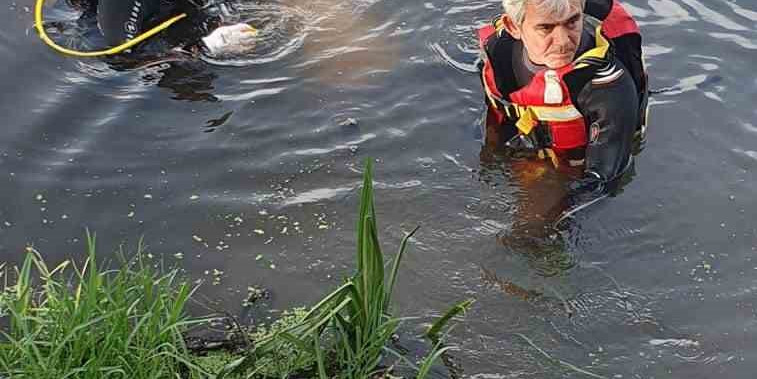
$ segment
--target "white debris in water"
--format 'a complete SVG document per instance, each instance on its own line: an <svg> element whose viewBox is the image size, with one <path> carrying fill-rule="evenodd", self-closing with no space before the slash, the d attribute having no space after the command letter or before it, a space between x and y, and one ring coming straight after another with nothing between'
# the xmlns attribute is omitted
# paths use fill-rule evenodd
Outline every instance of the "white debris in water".
<svg viewBox="0 0 757 379"><path fill-rule="evenodd" d="M648 342L653 346L664 346L662 345L677 347L699 347L699 342L687 339L653 339Z"/></svg>
<svg viewBox="0 0 757 379"><path fill-rule="evenodd" d="M197 195L192 195L191 197L190 195L190 200L195 200L199 199L199 196Z"/></svg>
<svg viewBox="0 0 757 379"><path fill-rule="evenodd" d="M256 229L253 231L257 234L262 235L266 233L262 230L260 229Z"/></svg>
<svg viewBox="0 0 757 379"><path fill-rule="evenodd" d="M42 194L37 194L36 196L36 200L38 201L42 201L44 198Z"/></svg>
<svg viewBox="0 0 757 379"><path fill-rule="evenodd" d="M203 242L203 239L200 237L196 235L193 235L192 238L197 242Z"/></svg>
<svg viewBox="0 0 757 379"><path fill-rule="evenodd" d="M4 224L6 227L11 227L12 225L13 224L7 221L5 221Z"/></svg>
<svg viewBox="0 0 757 379"><path fill-rule="evenodd" d="M127 216L127 217L132 218L135 216L135 213L136 212L132 211L128 213Z"/></svg>
<svg viewBox="0 0 757 379"><path fill-rule="evenodd" d="M175 253L174 256L176 259L183 259L184 255L183 253L179 252L177 253Z"/></svg>
<svg viewBox="0 0 757 379"><path fill-rule="evenodd" d="M153 198L154 197L150 194L145 194L144 197L144 199L148 199L148 200Z"/></svg>

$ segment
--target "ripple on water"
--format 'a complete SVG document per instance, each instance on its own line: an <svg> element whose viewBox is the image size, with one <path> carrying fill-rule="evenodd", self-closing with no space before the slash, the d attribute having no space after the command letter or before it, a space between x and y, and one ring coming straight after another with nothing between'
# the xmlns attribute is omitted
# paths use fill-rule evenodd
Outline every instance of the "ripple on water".
<svg viewBox="0 0 757 379"><path fill-rule="evenodd" d="M697 20L688 13L682 6L671 0L649 0L648 4L652 9L652 14L659 20L653 21L644 20L639 22L640 25L660 25L673 26L680 23L696 21Z"/></svg>
<svg viewBox="0 0 757 379"><path fill-rule="evenodd" d="M688 5L699 14L701 21L709 22L720 28L723 28L735 31L746 31L750 29L732 20L726 16L709 8L697 0L679 0Z"/></svg>
<svg viewBox="0 0 757 379"><path fill-rule="evenodd" d="M754 43L753 40L734 33L712 32L707 34L714 38L734 43L744 48L751 50L757 49L757 44Z"/></svg>
<svg viewBox="0 0 757 379"><path fill-rule="evenodd" d="M745 150L737 148L733 148L732 151L740 155L742 155L757 161L757 151L751 150Z"/></svg>
<svg viewBox="0 0 757 379"><path fill-rule="evenodd" d="M317 16L303 9L282 4L241 3L237 7L240 22L248 23L258 29L259 33L254 52L251 56L235 57L230 57L219 59L203 56L203 60L214 65L225 66L248 66L265 64L273 62L279 62L291 55L302 47Z"/></svg>

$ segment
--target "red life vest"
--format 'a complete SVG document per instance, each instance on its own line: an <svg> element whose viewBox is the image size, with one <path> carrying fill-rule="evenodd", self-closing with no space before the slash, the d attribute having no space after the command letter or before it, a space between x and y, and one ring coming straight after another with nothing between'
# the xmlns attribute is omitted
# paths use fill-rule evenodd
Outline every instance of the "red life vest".
<svg viewBox="0 0 757 379"><path fill-rule="evenodd" d="M492 64L487 57L483 62L482 80L487 97L489 109L497 123L501 123L508 119L514 121L519 133L529 135L536 126L545 125L549 133L549 146L540 146L540 148L549 148L559 155L568 150L585 147L588 142L587 129L583 116L573 104L570 95L572 90L566 83L563 77L576 70L592 68L585 61L593 58L606 59L609 50L610 40L632 33L640 34L635 22L618 1L611 0L612 4L609 12L597 28L595 46L570 64L555 70L545 69L535 74L530 83L518 89L503 93L497 86L497 82ZM485 26L477 30L482 51L486 51L487 44L491 38L499 38L506 31L502 28L500 19L492 25Z"/></svg>

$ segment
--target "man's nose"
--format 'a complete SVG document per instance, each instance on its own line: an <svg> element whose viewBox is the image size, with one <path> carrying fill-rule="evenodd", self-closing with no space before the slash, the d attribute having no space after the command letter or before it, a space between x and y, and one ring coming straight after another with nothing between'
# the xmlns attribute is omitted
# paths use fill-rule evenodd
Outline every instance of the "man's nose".
<svg viewBox="0 0 757 379"><path fill-rule="evenodd" d="M553 42L558 46L562 47L569 46L571 43L570 36L568 28L561 26L556 26L553 32Z"/></svg>

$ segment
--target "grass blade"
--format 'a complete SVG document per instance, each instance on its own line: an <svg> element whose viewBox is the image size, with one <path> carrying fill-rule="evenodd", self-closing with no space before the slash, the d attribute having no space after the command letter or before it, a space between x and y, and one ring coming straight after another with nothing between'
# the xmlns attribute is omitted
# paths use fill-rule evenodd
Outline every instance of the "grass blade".
<svg viewBox="0 0 757 379"><path fill-rule="evenodd" d="M430 327L426 334L432 341L438 340L439 333L444 326L453 318L460 314L464 314L475 303L475 299L467 299L456 304L452 307L440 318Z"/></svg>

